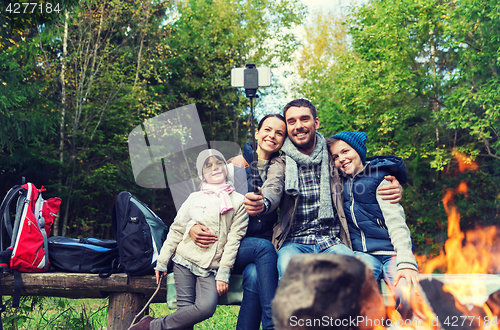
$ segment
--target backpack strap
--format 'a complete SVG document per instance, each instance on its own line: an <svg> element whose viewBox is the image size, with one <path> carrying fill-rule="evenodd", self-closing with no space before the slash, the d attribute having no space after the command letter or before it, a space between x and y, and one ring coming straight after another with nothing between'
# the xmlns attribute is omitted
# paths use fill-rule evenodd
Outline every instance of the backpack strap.
<svg viewBox="0 0 500 330"><path fill-rule="evenodd" d="M1 287L1 282L3 278L3 274L4 270L1 266L0 269L0 330L4 329L3 328L3 325L1 316L2 314L6 309L4 304L3 303L3 293Z"/></svg>
<svg viewBox="0 0 500 330"><path fill-rule="evenodd" d="M16 185L10 189L4 198L0 207L0 231L3 231L4 226L9 236L9 244L12 237L13 231L13 225L11 221L10 212L9 207L14 198L18 197L20 191L24 191L27 190L19 185ZM5 245L3 234L2 236L0 232L0 250L7 248Z"/></svg>
<svg viewBox="0 0 500 330"><path fill-rule="evenodd" d="M114 259L113 260L111 264L111 269L106 274L104 270L99 271L98 275L99 275L100 278L107 278L111 276L112 274L117 273L121 273L124 271L124 267L119 263L119 257L118 257Z"/></svg>
<svg viewBox="0 0 500 330"><path fill-rule="evenodd" d="M14 277L14 290L12 303L12 307L16 308L19 307L21 293L22 281L21 273L19 271L15 270L13 271ZM3 278L4 271L4 267L0 267L0 330L4 329L3 328L2 320L1 319L1 315L6 309L5 305L3 303L3 293L1 287L1 282Z"/></svg>
<svg viewBox="0 0 500 330"><path fill-rule="evenodd" d="M11 243L10 247L14 247L20 229L21 221L27 210L31 199L33 194L31 189L22 188L26 190L26 195L21 195L20 193L18 200L17 199L16 212L14 222L12 229Z"/></svg>
<svg viewBox="0 0 500 330"><path fill-rule="evenodd" d="M12 301L12 307L14 308L18 308L20 303L21 290L22 284L22 279L21 274L19 271L15 270L13 271L14 277L14 291ZM3 293L1 287L1 282L3 278L4 271L4 267L0 267L0 330L4 329L3 328L2 320L1 315L6 309L5 305L3 303Z"/></svg>
<svg viewBox="0 0 500 330"><path fill-rule="evenodd" d="M22 279L21 272L17 270L13 270L14 278L14 290L12 303L12 307L16 308L19 307L20 301L22 283Z"/></svg>
<svg viewBox="0 0 500 330"><path fill-rule="evenodd" d="M45 218L42 216L40 216L39 222L40 230L42 234L44 242L44 249L45 253L44 264L44 268L48 269L49 267L49 256L48 239L47 234L45 228Z"/></svg>

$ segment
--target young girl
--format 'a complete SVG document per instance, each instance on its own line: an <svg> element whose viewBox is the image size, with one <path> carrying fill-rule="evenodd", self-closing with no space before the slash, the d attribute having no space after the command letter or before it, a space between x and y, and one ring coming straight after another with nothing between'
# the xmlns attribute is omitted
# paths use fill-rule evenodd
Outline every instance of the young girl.
<svg viewBox="0 0 500 330"><path fill-rule="evenodd" d="M140 322L130 328L136 330L149 329L153 330L176 329L192 329L193 325L211 317L217 308L218 296L227 292L231 269L235 261L240 242L245 235L248 223L248 216L244 207L244 196L234 191L232 183L226 181L227 171L226 161L219 151L212 149L206 149L199 154L196 162L199 177L203 180L200 186L201 190L190 194L179 210L161 250L155 271L158 283L161 271L166 275L168 263L172 256L174 276L176 284L178 310L168 316L155 319L149 316L144 317ZM218 244L212 244L207 248L202 248L194 244L189 235L189 229L195 224L201 224L207 227L218 236Z"/></svg>
<svg viewBox="0 0 500 330"><path fill-rule="evenodd" d="M384 200L376 193L378 188L391 183L383 178L387 175L395 175L401 183L406 182L406 170L401 158L393 156L377 156L366 159L366 144L367 134L363 132L341 132L331 137L327 142L335 165L344 176L343 187L344 210L348 223L351 242L355 255L371 267L376 280L384 278L389 285L396 286L402 277L410 286L418 284L419 279L417 262L412 252L412 245L409 228L407 227L404 210L401 204ZM400 293L395 292L397 299Z"/></svg>

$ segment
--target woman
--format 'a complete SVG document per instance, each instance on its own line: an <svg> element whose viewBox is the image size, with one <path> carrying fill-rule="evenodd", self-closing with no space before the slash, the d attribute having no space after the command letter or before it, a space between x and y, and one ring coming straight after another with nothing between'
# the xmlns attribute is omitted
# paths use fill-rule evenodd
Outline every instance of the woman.
<svg viewBox="0 0 500 330"><path fill-rule="evenodd" d="M274 329L272 318L271 304L278 282L276 250L271 242L274 224L278 221L277 211L267 214L263 214L249 218L249 224L245 238L242 240L234 266L234 273L243 273L243 287L244 291L237 324L237 330L259 329L261 320L263 329ZM256 164L259 176L253 177L253 157L252 142L247 142L243 149L243 154L229 160L233 165L246 169L248 191L254 191L254 186L261 187L266 179L267 170L271 159L277 156L286 136L286 125L285 118L279 114L271 114L266 116L259 122L256 135L258 163ZM193 240L199 244L207 247L216 240L216 236L209 233L206 228L196 225L191 229L190 234Z"/></svg>

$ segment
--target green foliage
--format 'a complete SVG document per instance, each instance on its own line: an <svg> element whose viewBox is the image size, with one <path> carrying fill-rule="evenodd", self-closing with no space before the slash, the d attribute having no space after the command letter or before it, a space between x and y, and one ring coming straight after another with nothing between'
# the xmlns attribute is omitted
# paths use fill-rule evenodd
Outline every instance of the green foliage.
<svg viewBox="0 0 500 330"><path fill-rule="evenodd" d="M167 223L175 217L175 208L168 190L143 189L136 185L132 174L127 142L129 132L144 121L165 111L195 102L208 140L244 141L248 136L248 101L240 91L230 87L230 69L251 62L275 67L290 60L297 43L290 29L300 22L302 7L298 1L238 1L220 0L148 1L144 2L120 1L72 0L61 2L63 10L58 15L6 16L0 11L0 124L9 128L0 131L0 187L5 192L24 177L38 186L44 185L47 189L44 197L59 196L63 201L58 221L53 228L53 234L69 236L87 236L110 237L111 212L116 195L123 190L129 191L148 204Z"/></svg>
<svg viewBox="0 0 500 330"><path fill-rule="evenodd" d="M23 30L13 29L12 19L2 14L6 13L2 10L0 17L0 22L2 26L0 34L0 125L7 128L0 131L0 148L12 152L14 148L32 143L39 143L50 134L54 132L57 122L55 118L51 117L52 103L44 97L44 91L48 88L47 84L40 75L41 71L37 64L37 45L36 41L28 37L31 32L30 30ZM46 128L34 134L40 127Z"/></svg>
<svg viewBox="0 0 500 330"><path fill-rule="evenodd" d="M327 136L341 130L361 130L368 133L368 154L393 154L404 158L411 179L405 188L404 204L409 224L419 252L436 252L439 244L446 236L446 216L440 201L447 189L455 187L462 180L469 184L469 198L458 203L462 216L462 228L492 224L498 221L500 142L498 129L500 122L498 103L499 89L498 78L500 39L496 37L500 27L496 18L500 5L489 1L400 0L396 1L378 0L353 10L350 16L330 28L330 32L347 28L352 39L348 47L333 49L322 55L320 63L301 73L306 79L304 89L310 92L311 98L317 105L323 133ZM452 155L455 149L470 156L480 164L476 172L459 175L455 172L457 161ZM332 36L334 32L310 38L309 43L314 45L324 43L325 35ZM316 26L321 26L323 21L319 18ZM316 70L322 64L326 70ZM335 41L345 42L337 36Z"/></svg>
<svg viewBox="0 0 500 330"><path fill-rule="evenodd" d="M188 104L195 103L197 107L207 140L221 140L241 143L248 138L247 108L249 100L230 86L230 70L235 67L241 67L249 63L274 67L281 63L289 62L297 43L290 29L300 22L299 14L302 8L297 1L268 1L187 0L179 1L167 12L170 18L162 29L163 38L157 41L154 47L148 48L148 57L155 57L160 60L149 65L148 84L155 94L155 101L165 104L162 109L171 109Z"/></svg>

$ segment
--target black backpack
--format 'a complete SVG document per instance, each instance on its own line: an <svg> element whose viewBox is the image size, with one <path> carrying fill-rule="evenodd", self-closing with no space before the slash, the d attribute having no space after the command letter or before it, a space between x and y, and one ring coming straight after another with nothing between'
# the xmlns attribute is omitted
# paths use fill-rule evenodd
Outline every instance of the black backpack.
<svg viewBox="0 0 500 330"><path fill-rule="evenodd" d="M115 236L118 246L119 253L118 262L114 264L112 273L106 274L100 274L101 277L106 277L116 272L124 272L131 276L153 274L157 259L168 232L168 226L145 204L130 193L125 191L118 194L113 208L112 217L112 230Z"/></svg>
<svg viewBox="0 0 500 330"><path fill-rule="evenodd" d="M53 236L48 239L49 258L51 266L60 271L86 273L93 273L108 272L112 270L112 263L118 256L118 246L116 240L89 238L72 238L60 236Z"/></svg>

